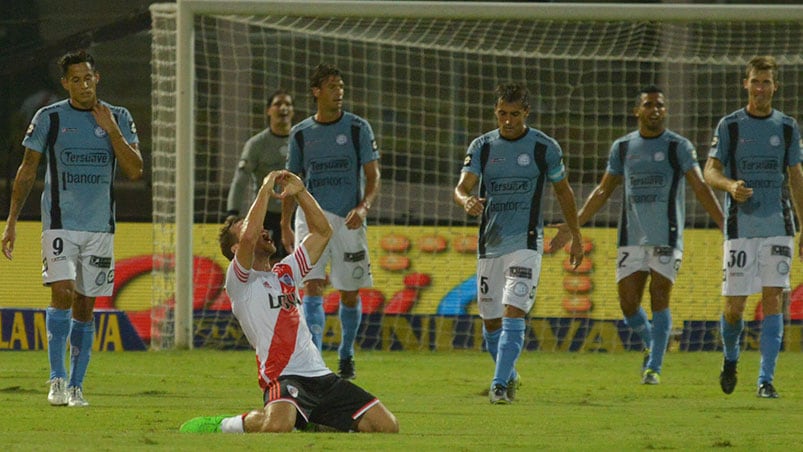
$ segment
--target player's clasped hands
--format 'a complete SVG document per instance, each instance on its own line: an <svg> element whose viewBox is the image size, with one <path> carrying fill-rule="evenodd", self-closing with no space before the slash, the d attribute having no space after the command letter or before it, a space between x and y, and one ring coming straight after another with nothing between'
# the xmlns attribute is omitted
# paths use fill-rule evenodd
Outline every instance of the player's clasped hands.
<svg viewBox="0 0 803 452"><path fill-rule="evenodd" d="M301 179L296 175L286 170L277 170L269 173L263 180L263 185L264 185L270 188L270 196L277 198L282 198L295 195L303 191L305 187ZM281 193L276 191L276 185L279 185L282 189Z"/></svg>

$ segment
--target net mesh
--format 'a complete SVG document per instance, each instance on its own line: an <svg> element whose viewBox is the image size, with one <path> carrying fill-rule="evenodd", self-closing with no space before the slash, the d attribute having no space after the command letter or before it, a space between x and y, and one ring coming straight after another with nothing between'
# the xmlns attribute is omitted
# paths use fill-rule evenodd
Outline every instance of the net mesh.
<svg viewBox="0 0 803 452"><path fill-rule="evenodd" d="M282 17L253 14L246 16L199 15L195 19L195 133L194 162L195 344L209 346L241 341L219 285L226 264L217 251L215 232L224 215L227 191L244 142L267 125L263 113L269 94L279 86L294 94L297 122L315 112L307 78L312 67L321 62L335 63L344 72L346 109L366 118L374 129L381 152L382 191L368 219L376 290L363 292L365 322L359 339L364 347L430 346L479 346L473 280L474 267L473 240L478 226L453 203L451 193L457 181L467 146L473 138L495 127L493 90L499 82L523 81L532 92L530 124L556 138L564 150L570 180L580 205L603 175L612 141L637 127L631 110L640 87L655 83L665 90L669 109L668 126L694 142L701 162L706 158L713 129L720 117L747 104L741 84L745 62L757 54L770 54L781 64L780 87L774 107L797 117L803 93L803 37L799 22L670 22L652 21L496 20ZM589 267L578 273L565 270L566 254L558 250L546 256L529 332L534 348L639 346L622 324L613 272L616 252L615 228L621 206L616 193L586 229ZM175 13L153 11L154 227L155 254L153 338L157 347L170 347L173 282L171 258L175 245L175 147ZM717 347L715 322L719 319L721 238L706 213L688 189L686 251L672 300L678 346L692 349ZM339 328L331 296L327 297L327 347L339 342ZM560 209L550 192L546 198L546 222L561 221ZM411 333L400 332L397 314L401 314Z"/></svg>

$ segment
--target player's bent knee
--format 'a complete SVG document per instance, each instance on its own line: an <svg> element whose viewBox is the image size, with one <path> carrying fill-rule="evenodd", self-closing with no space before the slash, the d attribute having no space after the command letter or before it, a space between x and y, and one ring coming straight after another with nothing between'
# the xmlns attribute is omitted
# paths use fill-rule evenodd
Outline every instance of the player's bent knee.
<svg viewBox="0 0 803 452"><path fill-rule="evenodd" d="M367 411L360 420L357 426L359 432L368 433L399 433L399 423L395 416L382 404L379 403Z"/></svg>
<svg viewBox="0 0 803 452"><path fill-rule="evenodd" d="M261 410L254 410L248 413L244 420L244 428L246 432L253 433L281 433L293 431L295 425L294 406L282 403L269 405Z"/></svg>

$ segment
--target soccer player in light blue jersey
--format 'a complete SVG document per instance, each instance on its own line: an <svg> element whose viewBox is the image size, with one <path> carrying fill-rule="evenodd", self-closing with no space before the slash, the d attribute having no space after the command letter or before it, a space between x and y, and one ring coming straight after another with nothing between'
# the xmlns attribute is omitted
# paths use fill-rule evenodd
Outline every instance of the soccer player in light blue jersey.
<svg viewBox="0 0 803 452"><path fill-rule="evenodd" d="M744 328L743 315L747 296L760 292L763 317L760 336L761 359L757 395L763 398L778 398L774 384L774 375L783 335L782 294L790 285L789 274L793 255L795 230L792 205L800 220L803 197L803 178L800 129L794 118L772 108L772 99L778 88L778 65L772 56L760 56L749 60L742 85L748 94L748 105L722 118L716 128L704 174L706 182L714 188L726 192L722 292L725 297L725 308L720 322L724 359L720 375L720 387L727 394L732 393L737 382L737 363L740 352L740 337ZM803 258L803 243L798 243L798 254Z"/></svg>
<svg viewBox="0 0 803 452"><path fill-rule="evenodd" d="M8 219L2 238L3 254L11 260L15 244L17 219L34 183L40 159L44 156L47 168L41 202L42 225L43 283L51 288L51 302L46 313L46 322L50 368L50 389L47 400L54 406L65 405L76 407L89 405L83 396L83 382L89 362L94 338L94 304L96 296L112 296L114 275L113 240L115 229L114 177L118 167L128 179L137 180L142 177L143 161L139 150L135 124L128 110L99 100L96 91L100 78L93 57L84 51L66 53L59 61L62 72L61 84L70 97L40 109L33 118L23 141L25 153L14 182ZM68 382L65 366L66 342L70 342L70 374Z"/></svg>
<svg viewBox="0 0 803 452"><path fill-rule="evenodd" d="M551 183L571 236L571 262L575 269L584 258L573 191L567 179L560 146L555 140L539 130L527 126L526 121L529 111L529 94L524 86L513 83L497 87L494 107L498 128L473 140L469 147L458 183L454 190L454 200L471 216L480 217L477 275L477 298L480 316L483 320L483 336L488 350L495 362L495 370L488 395L492 404L506 404L514 400L521 380L514 367L524 345L525 317L533 306L540 275L543 250L543 199L547 182ZM473 193L478 186L478 194Z"/></svg>
<svg viewBox="0 0 803 452"><path fill-rule="evenodd" d="M665 94L654 85L641 89L632 112L638 121L638 129L614 141L611 148L607 168L600 182L587 199L578 214L580 226L589 221L607 201L618 186L624 184L623 205L618 228L618 253L616 275L620 306L627 324L640 338L645 345L645 354L641 372L642 384L659 384L663 361L672 327L670 296L682 259L685 216L685 182L689 183L699 201L720 229L723 223L723 214L719 203L712 191L704 182L694 147L689 140L665 127L667 108ZM641 304L648 278L652 317L652 324ZM568 229L560 225L558 237L567 237ZM552 243L562 244L563 238Z"/></svg>
<svg viewBox="0 0 803 452"><path fill-rule="evenodd" d="M362 313L359 289L373 286L367 240L365 219L379 191L380 181L379 154L373 131L366 120L354 114L343 110L344 83L341 71L331 64L319 64L313 71L310 78L310 87L317 106L316 114L293 126L290 134L287 169L302 176L308 189L320 203L335 232L323 256L305 279L303 305L307 322L317 346L321 349L325 317L323 306L323 293L326 281L326 265L330 263L330 281L340 294L341 342L339 348L339 376L350 380L355 377L354 344L361 321ZM286 250L291 251L308 232L303 210L296 213L294 233L290 226L290 219L295 208L293 199L283 199L282 235Z"/></svg>

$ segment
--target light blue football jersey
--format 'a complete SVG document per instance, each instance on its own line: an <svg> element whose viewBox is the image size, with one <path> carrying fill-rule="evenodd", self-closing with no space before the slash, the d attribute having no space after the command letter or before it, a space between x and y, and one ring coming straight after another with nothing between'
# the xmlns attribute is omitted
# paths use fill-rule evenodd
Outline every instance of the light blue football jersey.
<svg viewBox="0 0 803 452"><path fill-rule="evenodd" d="M485 208L482 214L478 243L478 254L480 258L498 257L520 249L530 249L543 252L543 212L542 203L547 181L554 183L562 180L566 177L561 148L555 140L537 129L529 128L521 138L512 141L501 137L497 129L476 138L469 146L462 170L479 176L479 197L486 199Z"/></svg>
<svg viewBox="0 0 803 452"><path fill-rule="evenodd" d="M322 209L343 217L362 201L365 185L364 164L379 159L379 154L374 134L368 122L359 116L344 111L337 121L330 123L321 123L310 117L295 125L292 129L289 138L287 168L291 172L302 175L308 190L317 200Z"/></svg>
<svg viewBox="0 0 803 452"><path fill-rule="evenodd" d="M683 233L685 218L685 173L699 165L695 149L689 140L668 129L657 137L645 138L636 130L614 141L612 145L606 170L609 174L623 177L623 207L619 222L618 246L654 246L671 247L683 251Z"/></svg>
<svg viewBox="0 0 803 452"><path fill-rule="evenodd" d="M111 142L106 132L97 124L91 111L75 109L67 99L42 108L35 115L22 142L24 147L43 154L45 158L46 172L41 200L43 230L60 229L94 232L115 232L115 220L114 180L117 163ZM135 125L128 109L103 102L111 111L126 141L132 144L138 143Z"/></svg>
<svg viewBox="0 0 803 452"><path fill-rule="evenodd" d="M747 187L753 188L753 196L744 203L733 202L730 195L726 196L725 207L726 239L780 236L793 236L795 232L792 208L787 186L787 167L802 163L800 128L795 120L775 109L769 116L760 118L752 116L743 108L721 119L715 131L709 155L722 163L724 175L735 180L744 180Z"/></svg>

